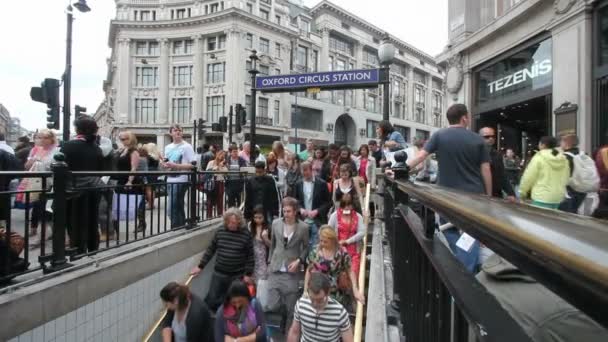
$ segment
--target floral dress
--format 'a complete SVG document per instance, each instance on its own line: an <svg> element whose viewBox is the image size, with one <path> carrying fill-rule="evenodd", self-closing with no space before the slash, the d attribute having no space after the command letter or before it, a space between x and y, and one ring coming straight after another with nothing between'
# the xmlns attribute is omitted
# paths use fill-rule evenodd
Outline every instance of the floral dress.
<svg viewBox="0 0 608 342"><path fill-rule="evenodd" d="M311 268L311 272L320 272L329 276L331 286L330 295L339 302L346 308L350 308L352 305L352 299L350 291L343 291L338 288L337 283L339 275L343 272L349 273L351 269L351 258L346 249L340 248L334 255L333 259L326 259L322 254L318 248L313 248L309 254L307 261Z"/></svg>
<svg viewBox="0 0 608 342"><path fill-rule="evenodd" d="M267 279L268 275L267 252L267 248L264 242L258 238L254 238L253 240L254 258L255 262L254 271L254 276L256 281L263 280Z"/></svg>

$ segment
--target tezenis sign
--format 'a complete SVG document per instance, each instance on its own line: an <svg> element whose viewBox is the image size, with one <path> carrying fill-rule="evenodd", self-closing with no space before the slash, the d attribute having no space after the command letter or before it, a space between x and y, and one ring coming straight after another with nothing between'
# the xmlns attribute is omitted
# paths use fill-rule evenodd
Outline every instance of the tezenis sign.
<svg viewBox="0 0 608 342"><path fill-rule="evenodd" d="M505 76L495 81L488 83L487 88L488 86L490 94L504 90L524 82L528 80L532 80L538 77L551 73L552 69L552 63L551 59L545 59L545 60L534 62L531 66L527 67Z"/></svg>

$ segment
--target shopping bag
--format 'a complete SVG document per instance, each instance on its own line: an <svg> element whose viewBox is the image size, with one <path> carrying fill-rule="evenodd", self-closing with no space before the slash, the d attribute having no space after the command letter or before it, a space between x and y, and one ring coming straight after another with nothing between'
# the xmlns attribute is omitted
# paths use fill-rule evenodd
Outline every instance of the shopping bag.
<svg viewBox="0 0 608 342"><path fill-rule="evenodd" d="M258 279L257 282L257 288L256 292L257 298L263 308L268 304L268 300L270 285L268 279Z"/></svg>
<svg viewBox="0 0 608 342"><path fill-rule="evenodd" d="M112 216L113 220L124 221L135 221L138 206L144 196L140 195L132 194L120 194L114 193L112 203Z"/></svg>
<svg viewBox="0 0 608 342"><path fill-rule="evenodd" d="M22 209L31 208L33 203L36 202L40 199L40 193L42 189L42 182L40 178L23 178L17 188L18 193L16 194L15 199L14 207L18 209ZM29 203L27 200L26 192L29 192Z"/></svg>

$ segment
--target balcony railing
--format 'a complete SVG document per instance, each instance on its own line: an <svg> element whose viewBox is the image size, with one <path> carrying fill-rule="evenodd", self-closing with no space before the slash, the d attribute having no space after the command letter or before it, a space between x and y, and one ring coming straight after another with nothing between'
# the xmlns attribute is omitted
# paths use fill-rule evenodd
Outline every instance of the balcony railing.
<svg viewBox="0 0 608 342"><path fill-rule="evenodd" d="M256 124L261 125L273 126L273 118L267 117L256 116Z"/></svg>

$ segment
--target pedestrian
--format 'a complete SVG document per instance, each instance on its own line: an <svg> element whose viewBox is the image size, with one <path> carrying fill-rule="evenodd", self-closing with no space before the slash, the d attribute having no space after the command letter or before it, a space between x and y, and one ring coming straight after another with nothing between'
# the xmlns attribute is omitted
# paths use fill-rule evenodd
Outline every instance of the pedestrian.
<svg viewBox="0 0 608 342"><path fill-rule="evenodd" d="M207 218L213 217L213 209L216 208L216 215L220 217L223 213L224 203L225 179L225 174L206 174L205 177L210 180L204 182L204 189L207 194ZM227 172L228 170L225 160L225 151L220 150L215 154L215 159L210 161L207 165L206 171L219 172Z"/></svg>
<svg viewBox="0 0 608 342"><path fill-rule="evenodd" d="M514 190L505 173L503 158L495 148L496 140L496 132L494 128L488 127L484 127L479 130L479 134L485 141L490 157L490 164L492 179L492 197L503 199L503 193L506 194L506 199L510 202L516 202L517 200Z"/></svg>
<svg viewBox="0 0 608 342"><path fill-rule="evenodd" d="M357 167L355 161L356 158L352 156L352 151L349 147L344 145L340 148L339 155L337 162L334 166L334 168L332 171L332 175L333 179L338 179L340 176L340 166L344 164L350 164L351 176L356 176Z"/></svg>
<svg viewBox="0 0 608 342"><path fill-rule="evenodd" d="M305 263L309 248L309 234L307 224L297 219L298 205L297 199L287 197L282 201L283 217L275 220L272 224L272 228L270 254L268 300L264 308L264 312L283 312L287 314L285 327L289 327L293 316L293 308L300 294L299 289L300 281L304 278L301 268Z"/></svg>
<svg viewBox="0 0 608 342"><path fill-rule="evenodd" d="M599 192L600 198L600 208L608 208L608 143L597 150L595 157L596 166L600 177L600 188ZM608 132L607 137L608 139Z"/></svg>
<svg viewBox="0 0 608 342"><path fill-rule="evenodd" d="M200 165L204 151L203 147L200 147L200 146L196 148L195 159L197 164L197 168Z"/></svg>
<svg viewBox="0 0 608 342"><path fill-rule="evenodd" d="M328 225L334 228L338 237L338 242L341 247L345 248L351 258L351 264L357 280L358 278L360 263L360 245L365 233L365 228L363 216L355 211L351 195L349 194L344 194L341 199L339 208L330 216Z"/></svg>
<svg viewBox="0 0 608 342"><path fill-rule="evenodd" d="M51 171L51 165L54 161L54 156L59 150L56 136L53 131L46 129L41 129L35 134L36 146L31 148L24 164L24 169L34 172L46 172ZM45 210L46 212L45 202L38 199L32 202L32 209L30 227L30 237L37 236L39 224L45 219ZM46 191L52 187L52 177L46 179L47 189L42 189ZM41 242L30 238L30 243L37 245ZM17 149L15 156L17 157L25 148ZM41 194L31 193L30 198L35 195L37 198ZM47 233L46 238L52 237ZM26 140L29 144L29 139Z"/></svg>
<svg viewBox="0 0 608 342"><path fill-rule="evenodd" d="M0 228L5 228L9 219L10 221L11 213L11 195L7 193L9 190L11 181L13 180L13 177L6 175L0 175ZM21 171L20 164L15 155L8 152L0 148L0 171L8 172L9 171ZM1 267L4 264L0 264Z"/></svg>
<svg viewBox="0 0 608 342"><path fill-rule="evenodd" d="M280 141L274 141L272 145L272 151L274 154L276 158L277 162L277 167L285 171L287 170L287 167L285 159L287 153L288 153L285 149L283 143Z"/></svg>
<svg viewBox="0 0 608 342"><path fill-rule="evenodd" d="M557 209L565 197L570 173L570 169L567 158L556 149L557 145L557 141L554 137L547 136L540 138L539 147L539 151L531 160L525 170L521 180L519 191L522 199L528 198L532 199L532 205L543 208L553 209Z"/></svg>
<svg viewBox="0 0 608 342"><path fill-rule="evenodd" d="M338 208L343 195L349 193L353 201L354 208L358 213L363 214L362 205L363 196L360 185L360 178L351 176L353 174L350 163L341 164L339 171L339 178L334 182L333 189L332 202L334 206L334 209Z"/></svg>
<svg viewBox="0 0 608 342"><path fill-rule="evenodd" d="M336 144L332 143L328 145L328 151L327 156L323 164L321 173L321 177L326 183L330 184L330 187L333 186L334 177L333 179L334 171L338 166L338 160L340 152L340 148ZM329 189L332 191L332 188Z"/></svg>
<svg viewBox="0 0 608 342"><path fill-rule="evenodd" d="M380 166L380 162L381 162L383 158L383 154L376 140L371 139L373 140L369 140L368 144L370 151L371 156L375 159L377 167L378 166Z"/></svg>
<svg viewBox="0 0 608 342"><path fill-rule="evenodd" d="M30 155L30 153L33 148L35 144L31 144L29 137L24 136L17 138L17 144L14 149L16 158L19 160L24 169L29 169L25 167L27 159ZM37 136L38 131L35 135ZM49 130L45 129L47 131Z"/></svg>
<svg viewBox="0 0 608 342"><path fill-rule="evenodd" d="M266 159L266 173L274 178L279 193L282 199L284 197L286 184L285 182L286 170L278 166L278 160L274 152L270 152Z"/></svg>
<svg viewBox="0 0 608 342"><path fill-rule="evenodd" d="M249 141L245 141L242 146L242 150L239 153L239 157L246 161L247 166L248 165L252 164L251 161L251 145Z"/></svg>
<svg viewBox="0 0 608 342"><path fill-rule="evenodd" d="M299 203L300 211L300 215L308 226L309 232L309 248L314 247L318 241L318 227L327 222L327 214L332 204L327 185L323 180L313 175L311 163L305 162L301 164L302 175L302 179L296 183L294 194Z"/></svg>
<svg viewBox="0 0 608 342"><path fill-rule="evenodd" d="M279 216L279 206L280 196L278 192L276 183L273 177L266 174L265 166L264 162L259 161L255 163L255 176L247 180L245 188L245 197L244 214L246 219L249 220L253 219L255 206L261 205L264 212L264 216L267 222L272 222L274 218Z"/></svg>
<svg viewBox="0 0 608 342"><path fill-rule="evenodd" d="M512 186L513 187L519 184L520 164L521 162L517 156L512 148L507 148L505 154L503 161L505 171L505 175Z"/></svg>
<svg viewBox="0 0 608 342"><path fill-rule="evenodd" d="M316 342L320 341L329 342L353 342L353 334L349 317L347 310L336 300L330 296L330 280L325 274L319 273L313 273L310 278L308 290L303 297L297 301L294 311L293 323L289 331L287 342Z"/></svg>
<svg viewBox="0 0 608 342"><path fill-rule="evenodd" d="M208 307L202 299L190 291L188 286L173 282L169 282L160 292L160 297L166 307L167 311L161 325L161 334L163 341L186 342L212 342L213 330L211 314Z"/></svg>
<svg viewBox="0 0 608 342"><path fill-rule="evenodd" d="M395 152L406 148L407 144L400 132L395 130L390 121L386 120L381 120L378 124L376 131L378 137L380 141L381 148L383 148L391 152Z"/></svg>
<svg viewBox="0 0 608 342"><path fill-rule="evenodd" d="M230 285L227 291L225 299L217 311L215 323L215 342L237 341L250 342L267 342L266 325L264 314L262 307L257 299L251 295L246 283L241 280L234 280Z"/></svg>
<svg viewBox="0 0 608 342"><path fill-rule="evenodd" d="M203 171L207 171L207 164L215 158L214 147L208 144L204 144L203 147L203 152L201 156L201 158L198 164L199 168L199 170Z"/></svg>
<svg viewBox="0 0 608 342"><path fill-rule="evenodd" d="M306 142L306 150L302 151L298 155L301 161L310 161L314 158L315 150L315 145L312 139L307 139Z"/></svg>
<svg viewBox="0 0 608 342"><path fill-rule="evenodd" d="M13 148L7 144L5 134L2 132L0 132L0 150L3 150L13 155L15 155L15 152Z"/></svg>
<svg viewBox="0 0 608 342"><path fill-rule="evenodd" d="M266 280L268 276L268 250L271 245L271 237L269 224L265 217L265 213L262 206L258 205L253 209L253 218L249 225L249 229L253 238L253 245L255 262L254 273L254 279L258 285L260 280Z"/></svg>
<svg viewBox="0 0 608 342"><path fill-rule="evenodd" d="M230 208L223 214L223 228L217 230L210 245L206 250L198 266L191 271L191 275L196 276L204 269L215 254L215 262L214 269L208 293L205 301L211 310L215 312L222 303L229 285L236 279L240 279L244 277L246 280L253 275L255 263L253 247L253 240L251 234L247 228L241 212L236 208Z"/></svg>
<svg viewBox="0 0 608 342"><path fill-rule="evenodd" d="M148 171L159 171L160 161L162 160L156 144L152 143L148 143L143 146L146 152L148 165ZM148 186L146 188L146 197L148 204L148 209L154 209L154 202L155 194L160 187L158 177L153 175L146 176Z"/></svg>
<svg viewBox="0 0 608 342"><path fill-rule="evenodd" d="M120 207L127 205L126 200L126 196L135 195L135 203L132 204L136 207L137 223L136 231L141 232L145 230L145 203L144 194L145 192L143 178L140 176L123 174L112 177L116 182L116 186L115 191L116 195L112 202L117 202L118 198L124 198L121 205L116 205L116 211L113 216L113 229L107 239L114 239L114 234L119 232L119 221L122 219L119 214ZM136 172L140 170L140 154L137 147L137 138L132 132L128 131L119 132L119 139L123 146L118 152L117 167L117 171L125 172ZM143 200L143 205L139 205ZM104 235L101 239L104 240Z"/></svg>
<svg viewBox="0 0 608 342"><path fill-rule="evenodd" d="M600 179L595 161L578 148L579 140L575 134L567 134L562 137L560 145L563 152L568 161L570 169L570 178L566 190L566 197L559 207L560 210L571 213L578 213L579 208L586 198L588 193L594 193L598 191L600 187Z"/></svg>
<svg viewBox="0 0 608 342"><path fill-rule="evenodd" d="M315 150L315 153L314 158L311 163L314 177L321 177L322 170L324 161L325 161L326 155L325 151L322 147L318 146L317 146Z"/></svg>
<svg viewBox="0 0 608 342"><path fill-rule="evenodd" d="M299 156L295 154L288 154L286 157L286 161L288 168L285 177L285 196L293 197L296 183L302 178L301 170L300 165L301 165L301 161Z"/></svg>
<svg viewBox="0 0 608 342"><path fill-rule="evenodd" d="M337 235L333 227L327 225L322 227L319 232L319 243L316 248L312 249L308 256L307 263L308 265L305 278L304 289L306 294L309 284L311 274L318 272L323 273L329 276L331 285L329 295L335 299L345 307L348 311L353 311L353 304L352 297L354 296L357 301L364 303L364 298L363 294L358 288L358 282L353 269L352 260L346 249L340 246Z"/></svg>
<svg viewBox="0 0 608 342"><path fill-rule="evenodd" d="M192 168L192 162L196 160L194 151L191 145L183 140L183 130L180 125L175 124L170 127L169 132L173 140L172 144L167 145L164 152L165 160L160 166L171 171L190 171ZM189 185L189 176L185 175L171 175L167 177L167 182L170 208L171 229L186 225L186 220L184 208L184 197Z"/></svg>
<svg viewBox="0 0 608 342"><path fill-rule="evenodd" d="M447 111L446 115L450 126L434 133L421 151L406 162L410 170L425 160L430 155L436 152L439 166L438 179L438 185L470 193L492 195L492 180L489 153L483 140L480 136L467 129L470 123L470 115L467 108L464 104L453 104ZM455 226L442 231L457 259L463 263L469 272L474 273L479 263L479 244L476 240L467 251L457 247L456 243L461 236L460 230ZM447 224L445 219L440 218L440 225Z"/></svg>
<svg viewBox="0 0 608 342"><path fill-rule="evenodd" d="M360 179L362 180L364 185L370 184L370 191L374 191L377 187L376 174L376 167L377 169L376 159L370 154L370 150L369 145L362 144L359 149L359 156L355 159L356 169ZM370 200L368 207L369 212L372 217L376 216L375 215L375 204ZM366 187L362 188L366 190Z"/></svg>
<svg viewBox="0 0 608 342"><path fill-rule="evenodd" d="M232 175L226 177L225 189L227 197L227 207L239 207L241 203L242 195L244 184L243 175ZM229 148L229 154L230 156L226 163L226 166L230 172L239 173L242 167L246 167L248 164L243 158L239 157L239 152L237 144L232 144Z"/></svg>
<svg viewBox="0 0 608 342"><path fill-rule="evenodd" d="M93 189L102 185L100 177L94 176L77 176L69 184L74 186L73 191L80 192L79 196L69 199L66 204L67 208L66 214L68 222L67 226L71 246L77 249L78 254L95 251L99 248L98 216L98 210L100 199L99 191ZM75 138L63 144L61 151L64 155L69 171L75 172L80 171L102 171L104 164L103 155L100 148L96 143L98 127L95 121L89 117L81 117L74 122L75 129L77 134ZM84 188L88 190L78 190Z"/></svg>

